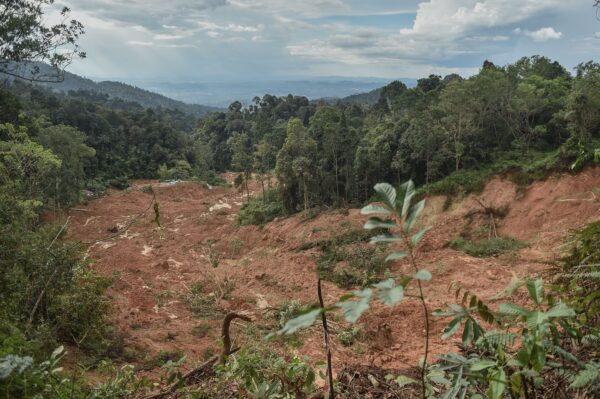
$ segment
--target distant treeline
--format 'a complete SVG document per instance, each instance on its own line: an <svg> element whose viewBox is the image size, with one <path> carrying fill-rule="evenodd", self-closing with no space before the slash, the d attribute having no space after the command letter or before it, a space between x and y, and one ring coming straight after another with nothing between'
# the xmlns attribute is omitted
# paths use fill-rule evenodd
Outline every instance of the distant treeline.
<svg viewBox="0 0 600 399"><path fill-rule="evenodd" d="M378 181L398 182L411 178L420 185L433 183L453 173L486 167L500 159L515 161L531 158L530 154L546 154L544 167L564 168L593 159L594 142L600 135L600 64L592 62L579 65L573 75L557 62L533 55L501 68L487 61L478 74L467 79L454 74L444 77L433 75L419 80L415 88L408 88L401 82L395 81L373 93L379 97L374 105L344 102L334 104L312 103L306 98L297 96L278 97L266 95L244 108L240 102L231 103L227 112L216 112L199 119L179 111L164 109L144 109L140 105L88 91L72 91L67 94L57 94L41 87L15 82L0 92L0 121L27 127L31 138L65 157L77 154L78 161L64 159L65 165L73 162L80 165L81 175L60 181L68 181L74 190L138 178L193 178L213 181L215 173L230 170L240 172L242 182L255 174L262 180L273 174L278 178L281 197L289 213L314 205L351 204L363 202L372 194L371 187ZM65 151L66 144L79 146L77 151Z"/></svg>

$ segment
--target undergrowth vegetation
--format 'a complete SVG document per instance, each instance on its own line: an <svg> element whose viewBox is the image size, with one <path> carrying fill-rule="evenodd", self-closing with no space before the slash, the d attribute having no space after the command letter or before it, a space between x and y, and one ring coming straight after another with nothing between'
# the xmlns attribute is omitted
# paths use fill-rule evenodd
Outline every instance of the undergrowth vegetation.
<svg viewBox="0 0 600 399"><path fill-rule="evenodd" d="M512 237L494 237L490 239L471 240L467 240L461 237L458 237L449 242L449 246L453 249L460 250L471 256L483 258L497 256L507 252L512 252L517 251L525 247L525 244L518 240Z"/></svg>
<svg viewBox="0 0 600 399"><path fill-rule="evenodd" d="M282 217L287 215L280 198L278 191L274 189L271 189L266 191L262 197L250 197L247 203L243 204L237 217L237 223L240 225L263 225L278 217Z"/></svg>

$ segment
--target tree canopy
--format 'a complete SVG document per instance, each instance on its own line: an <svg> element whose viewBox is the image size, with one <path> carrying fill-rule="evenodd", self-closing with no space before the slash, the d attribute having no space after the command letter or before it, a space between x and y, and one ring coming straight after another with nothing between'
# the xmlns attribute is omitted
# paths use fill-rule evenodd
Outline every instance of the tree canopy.
<svg viewBox="0 0 600 399"><path fill-rule="evenodd" d="M50 26L45 19L45 8L53 5L55 0L3 0L0 4L0 72L15 77L32 81L59 82L64 78L64 69L76 58L85 58L85 53L81 51L77 41L84 32L84 28L81 23L73 19L69 20L70 9L64 6L60 12L61 22ZM52 67L50 72L41 72L40 63L47 63Z"/></svg>

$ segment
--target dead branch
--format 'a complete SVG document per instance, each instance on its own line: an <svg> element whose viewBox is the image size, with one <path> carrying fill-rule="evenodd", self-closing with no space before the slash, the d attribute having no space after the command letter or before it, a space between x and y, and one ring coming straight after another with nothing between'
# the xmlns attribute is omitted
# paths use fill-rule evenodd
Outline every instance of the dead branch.
<svg viewBox="0 0 600 399"><path fill-rule="evenodd" d="M238 351L240 348L231 348L232 343L229 330L232 321L237 318L249 322L253 321L249 317L232 312L227 314L223 320L222 331L223 348L220 355L215 355L194 369L183 375L181 379L163 391L145 397L142 399L161 399L171 397L177 397L176 390L182 386L187 386L196 384L213 373L215 364L224 364L228 356Z"/></svg>
<svg viewBox="0 0 600 399"><path fill-rule="evenodd" d="M326 352L327 362L327 368L329 391L329 399L334 399L335 395L333 380L332 361L332 357L329 342L329 333L324 303L322 293L321 284L321 280L319 277L318 282L317 290L320 306L322 310L321 317L322 315L322 320L324 340L324 344Z"/></svg>
<svg viewBox="0 0 600 399"><path fill-rule="evenodd" d="M474 197L475 201L481 206L482 210L478 211L474 211L473 213L479 213L489 217L489 224L488 239L494 238L498 238L496 218L500 219L505 217L508 211L507 207L503 207L497 208L491 206L487 206L480 198Z"/></svg>

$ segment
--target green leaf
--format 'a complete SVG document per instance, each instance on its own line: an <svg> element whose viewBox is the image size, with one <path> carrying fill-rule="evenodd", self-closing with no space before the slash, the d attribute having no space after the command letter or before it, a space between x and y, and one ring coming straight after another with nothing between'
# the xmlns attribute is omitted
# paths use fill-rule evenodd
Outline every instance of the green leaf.
<svg viewBox="0 0 600 399"><path fill-rule="evenodd" d="M377 214L389 214L391 213L389 209L380 205L374 204L369 204L361 209L360 213L364 215Z"/></svg>
<svg viewBox="0 0 600 399"><path fill-rule="evenodd" d="M543 279L538 279L534 280L529 280L526 282L526 286L529 292L531 298L535 303L539 305L543 300L544 294L543 283Z"/></svg>
<svg viewBox="0 0 600 399"><path fill-rule="evenodd" d="M354 291L355 296L361 298L356 301L351 301L339 302L335 305L340 308L346 320L351 323L355 323L365 311L369 308L369 304L372 294L372 290L370 288L360 291Z"/></svg>
<svg viewBox="0 0 600 399"><path fill-rule="evenodd" d="M390 208L395 209L396 203L396 196L397 194L395 188L391 185L387 183L379 183L374 186L374 190L380 195L382 199Z"/></svg>
<svg viewBox="0 0 600 399"><path fill-rule="evenodd" d="M418 382L417 381L409 377L402 375L400 375L395 378L395 382L401 387L403 387L410 384L414 384Z"/></svg>
<svg viewBox="0 0 600 399"><path fill-rule="evenodd" d="M394 252L390 254L386 257L385 261L388 262L400 259L405 257L409 254L408 253L401 251L397 251L399 252Z"/></svg>
<svg viewBox="0 0 600 399"><path fill-rule="evenodd" d="M598 380L599 376L599 369L592 364L586 364L585 369L580 371L573 379L572 383L570 385L571 388L577 388L575 389L583 388L589 384L593 382Z"/></svg>
<svg viewBox="0 0 600 399"><path fill-rule="evenodd" d="M534 370L538 371L538 372L542 370L544 367L546 363L546 357L545 348L541 347L536 344L533 348L531 355L531 359L533 366Z"/></svg>
<svg viewBox="0 0 600 399"><path fill-rule="evenodd" d="M442 336L443 340L447 339L455 334L458 330L460 326L460 324L462 320L462 316L458 317L457 317L451 321L449 325L444 329L444 333Z"/></svg>
<svg viewBox="0 0 600 399"><path fill-rule="evenodd" d="M506 377L505 373L503 369L498 369L500 370L496 370L490 374L490 384L488 390L488 396L492 399L501 399L504 391L506 387Z"/></svg>
<svg viewBox="0 0 600 399"><path fill-rule="evenodd" d="M404 229L405 233L408 233L414 226L416 222L419 215L420 215L424 208L425 204L425 200L422 200L413 206L412 205L410 212L404 225Z"/></svg>
<svg viewBox="0 0 600 399"><path fill-rule="evenodd" d="M529 313L526 309L518 305L511 303L503 303L499 305L499 312L504 314L511 315L527 316Z"/></svg>
<svg viewBox="0 0 600 399"><path fill-rule="evenodd" d="M530 329L535 329L548 320L548 316L544 312L538 311L534 311L530 313L529 313L527 317L527 323Z"/></svg>
<svg viewBox="0 0 600 399"><path fill-rule="evenodd" d="M575 311L562 302L560 302L557 304L552 308L546 312L546 315L551 318L554 317L558 318L561 317L572 317L576 316L576 315Z"/></svg>
<svg viewBox="0 0 600 399"><path fill-rule="evenodd" d="M378 290L378 296L382 303L387 306L392 306L404 298L404 290L402 286L395 286L395 283L393 279L389 279L374 285Z"/></svg>
<svg viewBox="0 0 600 399"><path fill-rule="evenodd" d="M491 360L483 359L485 360L479 360L471 365L470 368L471 371L479 371L492 367L496 365L496 362Z"/></svg>
<svg viewBox="0 0 600 399"><path fill-rule="evenodd" d="M386 229L393 228L397 227L397 225L394 221L390 220L384 220L380 218L376 217L372 217L367 221L363 227L365 229L369 230L377 228L382 228Z"/></svg>
<svg viewBox="0 0 600 399"><path fill-rule="evenodd" d="M412 276L414 277L412 278L424 281L429 281L432 279L432 275L431 274L428 270L424 269L422 269Z"/></svg>
<svg viewBox="0 0 600 399"><path fill-rule="evenodd" d="M390 234L381 234L383 235L378 235L371 238L370 241L371 244L388 243L401 241L402 237L398 235Z"/></svg>
<svg viewBox="0 0 600 399"><path fill-rule="evenodd" d="M282 329L278 331L278 334L291 334L301 329L310 327L321 314L322 309L314 309L303 314L286 322Z"/></svg>
<svg viewBox="0 0 600 399"><path fill-rule="evenodd" d="M510 346L514 344L516 338L516 334L512 333L508 333L501 331L490 331L485 334L485 338L491 345L496 346L500 345L505 346Z"/></svg>
<svg viewBox="0 0 600 399"><path fill-rule="evenodd" d="M373 284L373 288L374 287L378 289L390 289L394 287L395 286L395 282L394 279L390 278L389 279L381 281L377 283Z"/></svg>
<svg viewBox="0 0 600 399"><path fill-rule="evenodd" d="M473 332L473 321L469 318L465 323L465 324L462 336L462 341L464 346L467 347L471 344Z"/></svg>
<svg viewBox="0 0 600 399"><path fill-rule="evenodd" d="M415 191L414 184L412 180L409 180L401 186L402 189L404 193L402 208L402 212L401 213L404 219L407 215L410 205L412 199L416 192Z"/></svg>
<svg viewBox="0 0 600 399"><path fill-rule="evenodd" d="M416 234L412 236L412 240L411 241L413 246L417 246L418 244L421 240L426 232L430 230L432 228L429 226L425 227L424 227L420 230Z"/></svg>

